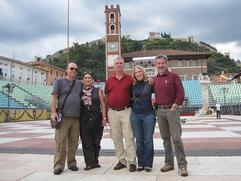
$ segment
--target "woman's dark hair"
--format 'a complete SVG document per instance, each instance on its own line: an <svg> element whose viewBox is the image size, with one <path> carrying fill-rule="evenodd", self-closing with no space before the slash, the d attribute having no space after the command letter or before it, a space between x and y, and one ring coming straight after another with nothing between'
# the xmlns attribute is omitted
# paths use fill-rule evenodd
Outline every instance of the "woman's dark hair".
<svg viewBox="0 0 241 181"><path fill-rule="evenodd" d="M82 77L83 80L83 77L87 74L91 75L92 79L94 79L92 72L88 71L84 71L86 72L83 72Z"/></svg>

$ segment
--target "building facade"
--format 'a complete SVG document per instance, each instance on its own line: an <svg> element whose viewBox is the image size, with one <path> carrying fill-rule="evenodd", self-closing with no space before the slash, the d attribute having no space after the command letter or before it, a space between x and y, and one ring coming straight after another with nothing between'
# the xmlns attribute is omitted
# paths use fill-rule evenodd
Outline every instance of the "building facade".
<svg viewBox="0 0 241 181"><path fill-rule="evenodd" d="M66 70L50 64L44 61L37 61L33 62L28 63L32 66L40 68L45 70L49 73L47 73L46 84L49 85L53 85L54 81L59 77L63 77L66 76Z"/></svg>
<svg viewBox="0 0 241 181"><path fill-rule="evenodd" d="M14 83L20 83L27 84L38 85L36 84L46 85L46 83L48 71L44 69L32 66L24 62L18 60L0 56L0 69L1 79L4 80L10 81Z"/></svg>
<svg viewBox="0 0 241 181"><path fill-rule="evenodd" d="M125 61L125 70L129 73L131 74L133 69L135 65L140 65L144 67L147 72L148 76L148 77L152 77L156 75L155 62L155 57L159 54L166 55L168 58L169 70L178 74L182 80L197 80L200 73L202 74L206 74L207 72L207 59L210 55L210 53L206 52L197 52L178 50L165 49L161 49L159 50L146 50L124 54L123 57Z"/></svg>

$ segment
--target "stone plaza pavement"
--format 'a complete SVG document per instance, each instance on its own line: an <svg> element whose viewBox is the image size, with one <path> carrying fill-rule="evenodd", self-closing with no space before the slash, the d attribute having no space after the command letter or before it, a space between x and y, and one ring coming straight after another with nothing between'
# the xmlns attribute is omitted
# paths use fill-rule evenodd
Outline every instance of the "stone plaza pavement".
<svg viewBox="0 0 241 181"><path fill-rule="evenodd" d="M149 173L143 171L130 173L127 168L114 172L113 167L116 162L115 158L112 156L108 157L102 156L100 158L101 168L90 170L92 171L84 171L83 168L85 167L82 155L77 157L79 171L73 172L66 168L62 174L57 176L53 174L52 169L53 155L21 154L0 154L0 180L3 181L46 181L50 180L53 181L79 181L77 180L86 181L124 181L162 181L160 180L169 181L175 180L214 181L241 181L241 157L192 157L187 157L189 174L191 176L185 177L178 176L177 168L173 171L165 173L160 172L160 167L163 162L163 157L155 157L154 162L153 171Z"/></svg>
<svg viewBox="0 0 241 181"><path fill-rule="evenodd" d="M159 172L164 160L162 142L158 133L158 126L156 129L154 135L155 154L153 167L153 171L149 173L145 172L146 171L130 173L127 168L119 171L114 171L113 168L117 162L113 153L113 144L110 138L109 130L105 130L102 143L102 155L100 159L101 168L95 169L88 171L82 170L85 166L83 158L81 155L81 144L80 142L77 159L79 171L73 172L66 168L62 174L58 176L53 174L53 151L54 143L53 139L54 131L50 129L48 121L36 121L16 123L0 123L0 181L23 181L27 180L32 181L39 180L89 180L87 181L95 180L102 181L111 179L117 181L121 180L130 181L135 180L139 181L146 180L151 181L168 180L222 180L241 180L241 116L233 116L222 116L222 119L217 120L213 117L186 117L186 124L182 124L183 132L183 140L187 155L189 177L179 177L177 169L177 165L175 162L175 170L165 173Z"/></svg>

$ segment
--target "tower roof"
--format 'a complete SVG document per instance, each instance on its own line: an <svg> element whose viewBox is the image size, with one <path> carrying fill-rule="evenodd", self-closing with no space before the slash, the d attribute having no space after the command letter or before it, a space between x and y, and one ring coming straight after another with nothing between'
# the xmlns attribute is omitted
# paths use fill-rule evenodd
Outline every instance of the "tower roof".
<svg viewBox="0 0 241 181"><path fill-rule="evenodd" d="M110 7L107 5L106 4L104 13L116 12L120 12L119 13L121 16L120 7L118 3L116 6L112 5Z"/></svg>

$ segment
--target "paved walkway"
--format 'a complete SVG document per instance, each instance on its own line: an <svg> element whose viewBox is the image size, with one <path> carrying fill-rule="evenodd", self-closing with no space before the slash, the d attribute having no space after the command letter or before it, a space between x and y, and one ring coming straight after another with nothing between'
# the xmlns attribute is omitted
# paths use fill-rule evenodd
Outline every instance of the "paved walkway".
<svg viewBox="0 0 241 181"><path fill-rule="evenodd" d="M98 180L98 181L111 179L124 181L135 180L139 181L146 180L206 180L241 180L241 116L222 116L222 119L218 120L213 117L185 117L186 123L182 124L183 130L183 140L187 154L189 177L184 178L179 176L176 169L167 173L160 172L160 168L163 163L163 151L162 142L159 135L158 127L157 126L154 134L155 154L153 170L151 173L141 172L129 173L127 168L119 171L114 171L113 167L117 162L114 156L113 149L113 144L110 138L109 130L105 130L102 142L102 155L100 159L101 168L89 171L84 171L84 163L82 155L77 157L78 165L80 169L78 172L73 172L67 169L59 176L53 175L53 149L54 143L53 139L54 131L50 129L48 121L42 121L11 123L0 123L0 181L15 180L13 181L22 180L63 180ZM81 144L80 142L78 155L81 155Z"/></svg>
<svg viewBox="0 0 241 181"><path fill-rule="evenodd" d="M77 172L73 172L67 169L59 176L53 175L52 168L53 156L51 155L22 154L0 154L0 180L3 181L50 181L71 181L106 181L110 180L119 181L173 181L179 180L208 181L241 181L241 157L187 157L189 165L188 167L190 176L185 178L178 175L177 169L166 173L159 172L160 167L163 162L163 157L155 157L153 171L147 174L145 171L131 173L126 169L115 171L114 172L113 167L116 162L115 157L100 157L101 168L96 169L89 171L83 171L84 164L82 155L77 157L79 169Z"/></svg>

